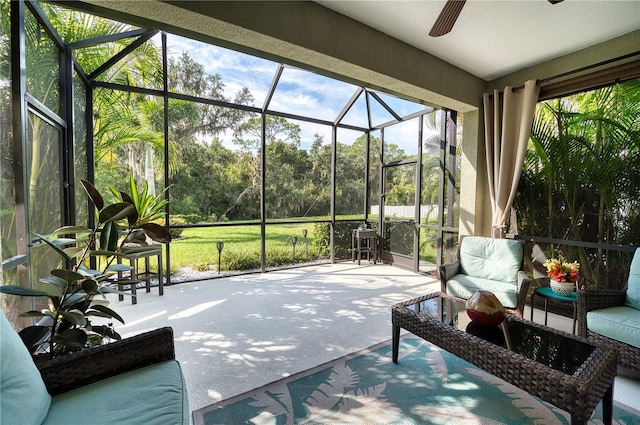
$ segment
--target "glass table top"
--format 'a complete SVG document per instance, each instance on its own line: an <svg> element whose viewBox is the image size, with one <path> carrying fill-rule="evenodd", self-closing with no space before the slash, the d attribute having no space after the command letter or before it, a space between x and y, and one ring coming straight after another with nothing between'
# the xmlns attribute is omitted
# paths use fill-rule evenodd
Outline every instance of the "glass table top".
<svg viewBox="0 0 640 425"><path fill-rule="evenodd" d="M419 314L428 316L448 324L454 328L474 335L492 343L496 344L528 358L570 375L574 374L594 351L594 346L546 327L512 317L508 315L502 325L493 327L480 326L473 322L466 313L465 304L455 300L435 296L408 307Z"/></svg>

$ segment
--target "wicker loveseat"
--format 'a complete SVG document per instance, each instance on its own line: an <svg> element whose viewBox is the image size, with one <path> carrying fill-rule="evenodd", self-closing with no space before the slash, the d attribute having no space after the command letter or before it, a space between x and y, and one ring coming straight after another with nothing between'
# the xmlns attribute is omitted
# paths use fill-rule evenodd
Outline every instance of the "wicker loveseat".
<svg viewBox="0 0 640 425"><path fill-rule="evenodd" d="M600 289L592 290L577 290L577 299L578 331L580 336L586 337L594 342L615 348L618 352L618 365L635 371L640 371L640 247L635 252L631 265L628 283L626 290L604 290Z"/></svg>
<svg viewBox="0 0 640 425"><path fill-rule="evenodd" d="M19 336L11 326L4 314L0 310L0 416L2 423L13 424L153 424L164 425L189 423L189 411L186 387L179 364L175 359L172 329L166 327L96 348L35 364Z"/></svg>
<svg viewBox="0 0 640 425"><path fill-rule="evenodd" d="M460 299L467 299L477 291L482 290L493 292L502 304L510 313L522 318L525 301L530 281L526 273L522 270L523 256L523 247L521 241L510 239L500 239L475 236L463 236L460 241L458 251L458 258L456 262L443 265L439 267L439 275L441 283L441 292Z"/></svg>

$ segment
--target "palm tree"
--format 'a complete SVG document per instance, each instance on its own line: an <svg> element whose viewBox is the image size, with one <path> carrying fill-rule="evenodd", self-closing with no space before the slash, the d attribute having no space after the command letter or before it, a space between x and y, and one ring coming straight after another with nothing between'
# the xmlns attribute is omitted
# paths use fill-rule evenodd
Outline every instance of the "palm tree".
<svg viewBox="0 0 640 425"><path fill-rule="evenodd" d="M602 244L637 245L640 241L640 230L637 226L640 185L637 176L640 171L640 79L566 98L543 102L538 107L531 134L529 147L515 205L518 212L520 233L572 240L595 242ZM570 254L583 264L583 274L590 285L608 286L623 280L616 270L629 267L617 267L619 261L618 254L574 248Z"/></svg>
<svg viewBox="0 0 640 425"><path fill-rule="evenodd" d="M163 151L164 141L162 133L149 127L145 119L150 113L145 110L149 102L145 96L125 93L100 88L94 94L94 150L96 161L106 161L111 164L118 160L129 164L129 168L141 183L146 150L151 145L159 156ZM162 88L161 55L153 41L149 40L139 46L123 59L94 76L95 80L131 86ZM104 36L120 34L135 29L129 25L114 21L48 4L43 4L43 10L60 37L65 43L69 43L97 39ZM136 38L130 37L109 42L92 44L86 47L76 48L73 52L75 61L87 75L94 73L110 59L131 43ZM39 58L35 69L52 69L50 65L45 66ZM124 148L125 158L118 158L124 155L117 150ZM51 82L57 84L57 77ZM119 173L125 176L129 173ZM120 183L127 183L124 179Z"/></svg>

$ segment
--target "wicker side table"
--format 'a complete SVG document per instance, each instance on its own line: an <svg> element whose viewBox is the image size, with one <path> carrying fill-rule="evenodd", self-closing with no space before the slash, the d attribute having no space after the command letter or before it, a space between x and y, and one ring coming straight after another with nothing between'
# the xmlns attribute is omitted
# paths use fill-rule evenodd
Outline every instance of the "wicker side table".
<svg viewBox="0 0 640 425"><path fill-rule="evenodd" d="M393 331L393 361L397 363L398 357L400 329L405 329L500 378L570 413L572 424L586 424L601 399L603 403L603 422L611 425L613 400L613 383L617 370L616 366L617 356L615 350L591 344L585 339L508 315L503 326L507 341L511 341L511 349L494 344L457 328L450 324L452 314L442 305L457 302L443 293L435 293L396 304L391 307ZM513 351L521 340L530 347L531 338L545 340L534 353L551 358L553 353L562 353L561 365L547 361L540 361L532 356ZM570 370L563 370L566 359L572 359ZM443 323L441 317L448 317L447 323Z"/></svg>

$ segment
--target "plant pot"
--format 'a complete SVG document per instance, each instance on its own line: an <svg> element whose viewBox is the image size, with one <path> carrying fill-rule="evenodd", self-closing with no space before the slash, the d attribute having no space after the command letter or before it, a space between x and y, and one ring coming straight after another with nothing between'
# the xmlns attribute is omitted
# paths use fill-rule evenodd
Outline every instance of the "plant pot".
<svg viewBox="0 0 640 425"><path fill-rule="evenodd" d="M551 289L556 295L568 297L575 289L575 282L559 282L554 280L550 280L550 285Z"/></svg>

